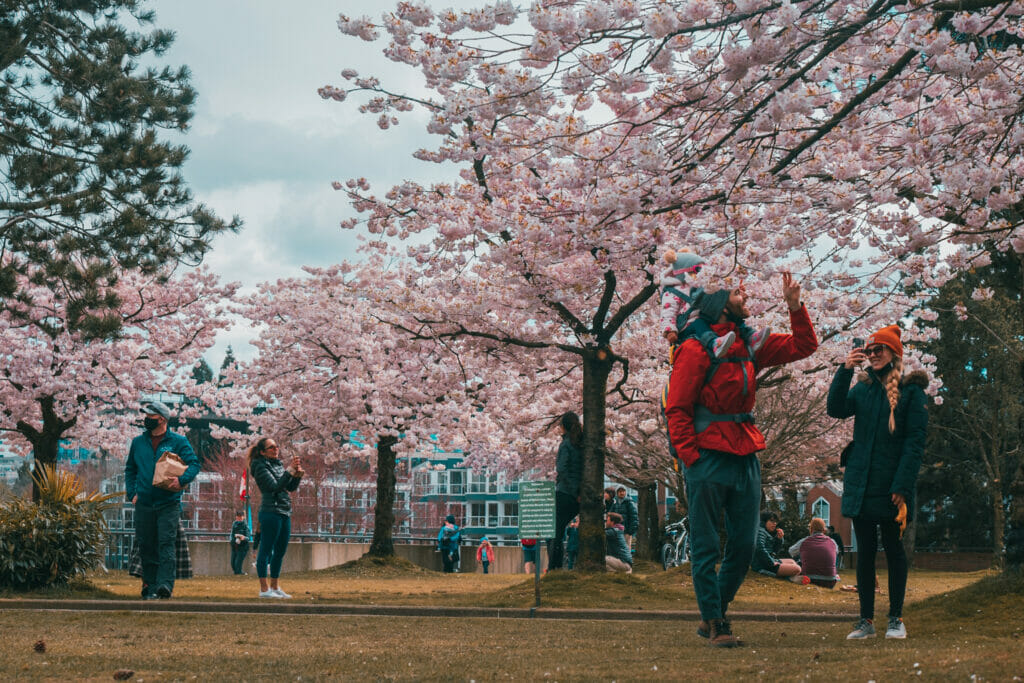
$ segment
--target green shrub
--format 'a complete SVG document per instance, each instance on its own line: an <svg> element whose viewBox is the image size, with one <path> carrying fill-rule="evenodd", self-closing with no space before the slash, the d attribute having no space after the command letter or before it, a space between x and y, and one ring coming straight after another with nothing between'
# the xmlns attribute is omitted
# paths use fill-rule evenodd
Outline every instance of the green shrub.
<svg viewBox="0 0 1024 683"><path fill-rule="evenodd" d="M102 562L106 528L102 512L117 505L108 501L121 494L83 494L80 480L71 473L55 471L44 465L34 475L40 494L39 502L35 503L19 498L10 498L0 503L0 586L21 590L66 583L72 578L85 573Z"/></svg>

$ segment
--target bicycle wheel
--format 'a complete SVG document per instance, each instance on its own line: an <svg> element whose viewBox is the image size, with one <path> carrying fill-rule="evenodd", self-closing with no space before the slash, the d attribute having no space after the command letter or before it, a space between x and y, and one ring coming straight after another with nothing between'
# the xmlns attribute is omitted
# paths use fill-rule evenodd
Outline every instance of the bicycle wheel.
<svg viewBox="0 0 1024 683"><path fill-rule="evenodd" d="M664 543L661 549L661 561L664 569L667 570L675 566L676 566L676 554L675 545L668 543Z"/></svg>

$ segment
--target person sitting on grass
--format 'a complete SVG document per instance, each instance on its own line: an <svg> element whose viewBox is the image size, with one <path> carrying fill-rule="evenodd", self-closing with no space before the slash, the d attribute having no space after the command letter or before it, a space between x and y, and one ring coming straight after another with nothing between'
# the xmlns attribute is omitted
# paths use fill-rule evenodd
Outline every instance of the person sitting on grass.
<svg viewBox="0 0 1024 683"><path fill-rule="evenodd" d="M632 573L632 556L629 548L626 543L622 516L615 512L609 512L606 516L605 527L607 554L605 558L607 571L617 572Z"/></svg>
<svg viewBox="0 0 1024 683"><path fill-rule="evenodd" d="M761 513L761 523L757 531L751 568L762 574L783 579L800 574L802 568L791 558L777 559L783 546L784 530L778 526L779 518L775 512L766 511Z"/></svg>
<svg viewBox="0 0 1024 683"><path fill-rule="evenodd" d="M788 550L791 556L799 558L801 573L790 578L794 583L812 584L831 589L838 583L839 577L835 570L838 549L835 543L826 533L827 527L823 519L815 517L811 519L808 528L810 535L799 540Z"/></svg>

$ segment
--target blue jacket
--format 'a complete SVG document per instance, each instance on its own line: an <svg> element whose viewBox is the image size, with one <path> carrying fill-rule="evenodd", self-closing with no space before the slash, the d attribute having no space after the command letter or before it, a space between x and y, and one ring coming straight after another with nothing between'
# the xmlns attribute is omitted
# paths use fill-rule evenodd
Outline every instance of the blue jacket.
<svg viewBox="0 0 1024 683"><path fill-rule="evenodd" d="M766 571L774 573L775 565L779 563L777 556L781 551L783 542L776 535L771 533L761 524L757 529L755 540L754 551L751 562L751 568L757 571Z"/></svg>
<svg viewBox="0 0 1024 683"><path fill-rule="evenodd" d="M169 430L162 436L154 452L149 432L145 432L132 440L125 464L125 476L126 498L130 503L137 494L139 504L154 507L161 507L173 504L180 504L181 491L173 492L152 485L156 462L163 453L172 452L178 455L188 467L184 474L178 478L183 490L191 483L200 471L199 461L187 438Z"/></svg>
<svg viewBox="0 0 1024 683"><path fill-rule="evenodd" d="M452 533L445 539L445 525L442 525L437 537L437 546L439 550L446 550L451 551L458 547L461 540L461 531L458 525L453 525Z"/></svg>

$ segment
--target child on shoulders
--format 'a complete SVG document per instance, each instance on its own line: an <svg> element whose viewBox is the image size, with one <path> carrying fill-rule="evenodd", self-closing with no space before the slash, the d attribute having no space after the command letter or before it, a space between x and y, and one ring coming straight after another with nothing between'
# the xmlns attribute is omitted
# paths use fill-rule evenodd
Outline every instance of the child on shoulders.
<svg viewBox="0 0 1024 683"><path fill-rule="evenodd" d="M686 250L677 251L670 249L663 255L668 267L661 279L661 298L660 319L663 335L673 348L689 337L696 338L707 351L712 358L719 358L725 355L736 339L736 334L731 331L720 337L715 334L709 323L700 316L697 301L704 289L685 283L699 272L705 263L702 258ZM755 332L743 323L736 328L740 336L748 346L751 353L757 352L771 332L768 328Z"/></svg>

